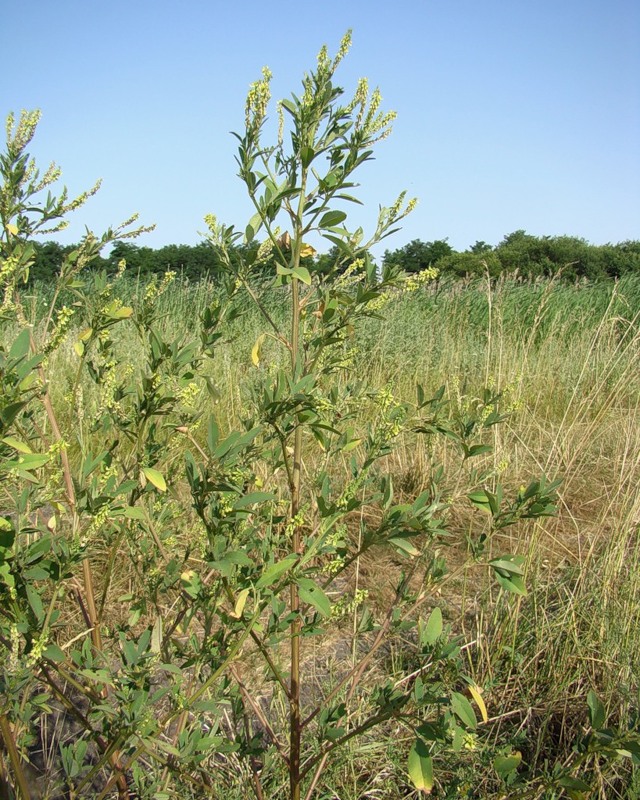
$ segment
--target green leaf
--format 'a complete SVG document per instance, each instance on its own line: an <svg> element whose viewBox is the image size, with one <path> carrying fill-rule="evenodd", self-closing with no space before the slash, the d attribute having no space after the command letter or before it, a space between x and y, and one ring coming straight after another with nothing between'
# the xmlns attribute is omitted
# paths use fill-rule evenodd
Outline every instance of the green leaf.
<svg viewBox="0 0 640 800"><path fill-rule="evenodd" d="M9 352L9 357L13 360L23 359L28 353L30 349L30 333L29 329L24 329L14 341Z"/></svg>
<svg viewBox="0 0 640 800"><path fill-rule="evenodd" d="M523 556L519 555L504 555L489 562L489 565L494 571L495 576L500 585L508 591L523 596L527 594L526 587L522 576L524 571L522 567L525 560Z"/></svg>
<svg viewBox="0 0 640 800"><path fill-rule="evenodd" d="M45 613L41 598L36 589L31 585L26 585L26 592L28 601L34 613L38 623L42 622Z"/></svg>
<svg viewBox="0 0 640 800"><path fill-rule="evenodd" d="M0 517L0 549L7 550L13 547L16 534L10 522L3 517Z"/></svg>
<svg viewBox="0 0 640 800"><path fill-rule="evenodd" d="M596 730L601 729L605 723L605 710L604 706L597 695L593 690L589 690L587 697L587 703L589 710L589 714L591 726Z"/></svg>
<svg viewBox="0 0 640 800"><path fill-rule="evenodd" d="M11 590L15 588L15 579L11 572L9 563L5 562L0 564L0 582L2 583Z"/></svg>
<svg viewBox="0 0 640 800"><path fill-rule="evenodd" d="M525 562L523 556L503 556L489 561L490 565L493 569L501 572L505 572L509 575L524 575L524 571L521 565Z"/></svg>
<svg viewBox="0 0 640 800"><path fill-rule="evenodd" d="M523 596L527 596L527 591L523 579L519 576L515 575L508 577L506 577L496 572L495 575L497 581L506 591Z"/></svg>
<svg viewBox="0 0 640 800"><path fill-rule="evenodd" d="M145 516L144 511L141 507L133 506L127 506L124 510L124 516L129 519L144 520Z"/></svg>
<svg viewBox="0 0 640 800"><path fill-rule="evenodd" d="M481 454L493 452L493 447L489 445L481 444L477 445L473 445L468 449L467 458L470 458Z"/></svg>
<svg viewBox="0 0 640 800"><path fill-rule="evenodd" d="M522 754L517 751L512 754L507 756L498 756L494 759L493 766L499 776L504 780L520 766L522 759Z"/></svg>
<svg viewBox="0 0 640 800"><path fill-rule="evenodd" d="M248 506L273 500L276 496L272 493L264 492L253 492L239 498L233 505L233 510L238 510L246 508Z"/></svg>
<svg viewBox="0 0 640 800"><path fill-rule="evenodd" d="M161 492L165 492L167 488L166 482L163 476L158 470L151 468L143 468L143 472L148 481L154 486Z"/></svg>
<svg viewBox="0 0 640 800"><path fill-rule="evenodd" d="M26 402L17 402L9 404L0 410L0 419L5 426L11 425L21 410L26 406Z"/></svg>
<svg viewBox="0 0 640 800"><path fill-rule="evenodd" d="M186 570L181 573L180 578L182 589L190 596L195 599L198 595L202 588L202 583L199 575L193 570Z"/></svg>
<svg viewBox="0 0 640 800"><path fill-rule="evenodd" d="M48 644L43 654L45 658L46 658L57 663L65 662L65 657L64 653L60 647L52 643Z"/></svg>
<svg viewBox="0 0 640 800"><path fill-rule="evenodd" d="M331 610L331 603L328 597L320 587L310 579L304 578L299 578L297 582L299 589L299 594L302 601L314 607L321 615L326 617L330 616Z"/></svg>
<svg viewBox="0 0 640 800"><path fill-rule="evenodd" d="M212 414L208 419L207 434L207 442L210 454L215 450L218 441L219 435L219 429L215 419Z"/></svg>
<svg viewBox="0 0 640 800"><path fill-rule="evenodd" d="M430 794L433 787L433 763L426 744L418 737L415 741L409 753L408 760L408 773L411 780L416 789L426 794Z"/></svg>
<svg viewBox="0 0 640 800"><path fill-rule="evenodd" d="M347 213L336 210L325 212L318 224L320 228L329 228L334 227L344 221L347 217Z"/></svg>
<svg viewBox="0 0 640 800"><path fill-rule="evenodd" d="M28 470L40 468L49 462L50 456L47 454L30 453L21 455L19 459L19 463L22 468Z"/></svg>
<svg viewBox="0 0 640 800"><path fill-rule="evenodd" d="M451 696L451 707L453 711L458 717L464 725L473 730L477 727L477 720L472 706L465 696L457 692L453 692Z"/></svg>
<svg viewBox="0 0 640 800"><path fill-rule="evenodd" d="M300 157L303 168L307 168L315 157L315 152L313 148L309 146L303 146L300 151Z"/></svg>
<svg viewBox="0 0 640 800"><path fill-rule="evenodd" d="M297 560L297 556L293 554L290 554L281 561L273 564L268 567L256 583L256 588L263 588L272 584L283 574L293 567Z"/></svg>
<svg viewBox="0 0 640 800"><path fill-rule="evenodd" d="M484 490L480 490L469 494L468 497L472 504L481 510L491 514L491 504L489 498Z"/></svg>
<svg viewBox="0 0 640 800"><path fill-rule="evenodd" d="M300 266L292 269L291 273L303 283L306 285L311 285L311 276L308 269L305 267Z"/></svg>
<svg viewBox="0 0 640 800"><path fill-rule="evenodd" d="M432 611L426 624L423 631L423 639L428 644L434 644L441 635L443 628L443 623L442 612L439 607L435 607Z"/></svg>
<svg viewBox="0 0 640 800"><path fill-rule="evenodd" d="M583 780L568 775L561 777L556 781L558 785L566 789L576 792L590 792L591 786Z"/></svg>

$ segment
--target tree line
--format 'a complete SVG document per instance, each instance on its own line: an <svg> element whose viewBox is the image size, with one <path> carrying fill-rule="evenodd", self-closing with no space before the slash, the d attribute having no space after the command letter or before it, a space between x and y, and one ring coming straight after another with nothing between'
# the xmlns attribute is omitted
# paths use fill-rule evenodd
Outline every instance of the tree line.
<svg viewBox="0 0 640 800"><path fill-rule="evenodd" d="M465 251L457 251L444 239L425 242L417 239L395 250L385 250L382 262L396 266L411 274L430 267L436 267L442 277L461 278L488 274L491 278L503 275L517 275L527 279L560 275L565 280L587 279L592 280L615 279L631 273L640 274L640 240L629 240L615 244L594 245L582 238L569 236L535 236L519 230L507 235L496 247L479 240ZM213 278L223 268L220 254L209 241L191 245L168 245L156 249L118 240L107 257L100 258L94 268L114 272L122 259L126 260L129 273L144 278L173 269L190 282L207 276ZM35 245L35 259L31 272L31 280L51 281L58 273L64 256L78 245L62 245L52 240ZM326 253L308 257L308 266L323 272L329 272L339 255L335 248ZM241 245L235 249L240 260L254 245ZM270 263L265 261L262 268L269 274Z"/></svg>

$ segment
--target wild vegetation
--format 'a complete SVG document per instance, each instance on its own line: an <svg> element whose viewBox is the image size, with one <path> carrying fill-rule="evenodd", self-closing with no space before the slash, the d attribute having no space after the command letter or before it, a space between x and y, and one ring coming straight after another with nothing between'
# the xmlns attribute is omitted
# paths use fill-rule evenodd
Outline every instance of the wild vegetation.
<svg viewBox="0 0 640 800"><path fill-rule="evenodd" d="M632 272L617 281L574 283L487 275L452 281L427 265L408 273L386 256L380 273L368 253L412 207L403 197L383 210L371 240L345 226L354 173L392 122L364 81L346 104L332 78L350 42L332 60L323 48L300 96L282 102L283 131L273 145L262 141L270 92L268 71L249 91L245 132L238 136L238 169L257 211L241 234L209 217L210 243L221 265L213 280L181 280L172 271L150 278L120 262L115 272L99 270L101 248L139 233L126 224L65 253L55 283L26 283L36 255L32 235L59 223L84 200L40 195L59 177L54 169L40 176L26 154L38 115L11 120L1 165L0 514L0 790L8 797L185 797L396 798L432 794L439 797L630 798L638 796L639 710L640 436L640 279ZM336 248L324 267L305 239L318 232Z"/></svg>
<svg viewBox="0 0 640 800"><path fill-rule="evenodd" d="M640 274L640 241L628 241L615 244L594 245L575 236L534 236L520 230L507 235L494 247L484 242L477 242L465 251L455 251L446 239L424 242L417 239L393 251L385 250L382 263L415 274L429 268L435 268L441 277L458 278L481 277L488 274L492 277L512 275L527 279L558 276L566 282L582 279L605 280ZM119 262L124 259L131 273L143 278L173 270L188 280L214 279L224 268L219 249L209 241L194 246L172 244L157 249L137 245L129 241L117 241L107 257L97 256L91 268L115 274ZM76 245L63 245L55 241L35 242L34 259L30 274L33 280L52 281L58 273L66 255L75 249ZM315 273L327 273L334 269L339 252L334 246L329 252L306 256L302 262ZM231 249L237 261L258 248L256 244L238 243ZM271 258L265 258L262 264L264 276L268 276L275 266Z"/></svg>

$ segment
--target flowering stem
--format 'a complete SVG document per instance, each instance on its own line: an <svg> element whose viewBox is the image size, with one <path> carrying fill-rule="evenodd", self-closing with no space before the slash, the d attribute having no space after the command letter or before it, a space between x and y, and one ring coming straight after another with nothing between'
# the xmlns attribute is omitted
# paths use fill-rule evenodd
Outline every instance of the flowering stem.
<svg viewBox="0 0 640 800"><path fill-rule="evenodd" d="M291 643L290 717L290 753L289 757L290 791L291 800L300 800L300 766L302 726L300 704L300 645L301 629L299 589L296 581L290 583L290 611L294 617L290 627ZM302 424L297 419L295 428L291 493L291 518L293 522L292 541L292 552L298 556L302 556L302 546L299 523L297 518L300 510L301 498ZM301 366L300 341L300 287L298 278L294 275L292 281L291 365L293 381L300 378L299 371ZM294 270L299 266L302 243L302 230L306 188L307 170L303 169L301 176L301 190L297 216L294 217L295 241L292 264Z"/></svg>

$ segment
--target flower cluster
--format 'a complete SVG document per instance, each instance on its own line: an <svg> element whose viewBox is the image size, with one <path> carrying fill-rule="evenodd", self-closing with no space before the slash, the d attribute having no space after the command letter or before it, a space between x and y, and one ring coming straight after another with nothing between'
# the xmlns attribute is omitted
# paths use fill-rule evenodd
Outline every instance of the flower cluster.
<svg viewBox="0 0 640 800"><path fill-rule="evenodd" d="M367 589L356 589L352 597L345 594L334 603L331 609L331 619L335 621L343 618L352 614L361 606L362 606L368 597L369 593Z"/></svg>
<svg viewBox="0 0 640 800"><path fill-rule="evenodd" d="M245 123L248 130L256 131L263 123L271 96L270 83L272 74L268 67L263 67L262 72L263 78L251 84L246 100L245 109Z"/></svg>
<svg viewBox="0 0 640 800"><path fill-rule="evenodd" d="M376 431L377 437L383 441L387 441L398 436L404 429L404 423L406 416L406 409L404 405L396 399L391 390L390 384L387 385L375 393L374 397L377 407L377 415L379 420L379 424Z"/></svg>
<svg viewBox="0 0 640 800"><path fill-rule="evenodd" d="M429 267L417 273L409 275L406 280L404 286L405 291L410 292L416 291L419 288L429 282L436 279L438 275L438 270L432 267Z"/></svg>
<svg viewBox="0 0 640 800"><path fill-rule="evenodd" d="M63 305L57 312L55 325L50 338L44 348L44 353L48 354L57 348L63 339L69 327L71 320L75 313L75 309Z"/></svg>
<svg viewBox="0 0 640 800"><path fill-rule="evenodd" d="M15 121L15 116L12 112L8 114L6 121L6 137L16 151L21 151L27 146L33 137L41 116L41 110L27 111L22 109L15 131L12 136Z"/></svg>
<svg viewBox="0 0 640 800"><path fill-rule="evenodd" d="M145 304L151 304L167 290L174 281L176 276L176 271L169 270L164 273L164 275L159 285L156 278L154 275L145 289L144 300Z"/></svg>

